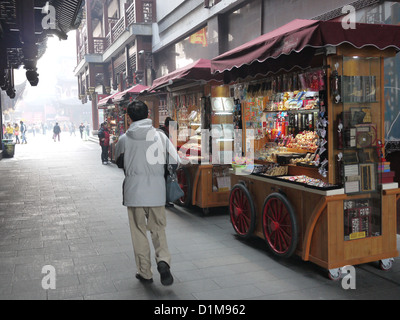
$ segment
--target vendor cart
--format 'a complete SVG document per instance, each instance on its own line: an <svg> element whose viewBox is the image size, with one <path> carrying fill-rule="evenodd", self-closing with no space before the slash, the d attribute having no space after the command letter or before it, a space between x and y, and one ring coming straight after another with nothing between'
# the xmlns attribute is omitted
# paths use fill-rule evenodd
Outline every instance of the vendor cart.
<svg viewBox="0 0 400 320"><path fill-rule="evenodd" d="M399 197L400 190L387 173L389 165L384 156L384 58L395 55L400 49L400 27L357 24L356 30L344 30L339 22L296 20L287 25L212 60L212 71L224 73L226 79L233 80L232 89L242 102L244 136L251 130L254 137L254 164L235 165L231 178L232 188L229 200L230 220L238 237L247 238L255 235L265 240L267 246L276 256L289 257L296 253L305 261L310 261L328 270L329 277L334 280L340 279L342 267L378 261L382 270L389 270L398 254L396 232L396 201ZM244 142L244 152L249 153L252 145ZM244 74L253 75L251 80L243 81Z"/></svg>
<svg viewBox="0 0 400 320"><path fill-rule="evenodd" d="M221 158L225 149L220 141L221 146L218 150L217 161L211 161L211 155L208 137L204 136L203 132L211 130L214 125L222 127L222 123L232 123L232 112L221 114L213 112L213 98L226 96L228 87L219 89L219 82L220 76L214 77L210 71L210 60L201 59L187 66L155 80L149 91L160 93L164 92L167 96L166 105L169 117L174 120L176 127L165 128L171 139L177 147L180 156L184 163L177 173L179 183L185 195L175 203L184 207L196 206L202 209L204 214L208 214L210 208L227 206L230 192L230 174L231 162L225 165ZM230 139L230 145L226 149L232 148L233 139Z"/></svg>

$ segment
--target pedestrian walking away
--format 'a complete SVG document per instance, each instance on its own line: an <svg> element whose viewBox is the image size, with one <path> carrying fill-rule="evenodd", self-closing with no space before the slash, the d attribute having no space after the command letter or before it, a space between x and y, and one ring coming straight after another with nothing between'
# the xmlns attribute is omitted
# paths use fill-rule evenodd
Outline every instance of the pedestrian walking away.
<svg viewBox="0 0 400 320"><path fill-rule="evenodd" d="M58 140L60 143L60 137L61 129L58 123L56 123L53 129L53 138L55 143L58 136Z"/></svg>
<svg viewBox="0 0 400 320"><path fill-rule="evenodd" d="M85 127L83 123L81 123L79 127L79 128L81 139L83 139L83 134Z"/></svg>
<svg viewBox="0 0 400 320"><path fill-rule="evenodd" d="M166 194L165 180L164 176L165 170L167 143L171 158L170 162L174 161L179 164L180 160L175 148L166 135L153 127L152 120L148 118L148 108L146 104L140 101L134 101L128 105L127 110L128 119L131 124L126 134L121 136L116 146L116 159L123 157L123 165L125 177L123 185L123 205L127 207L131 234L137 270L136 278L145 283L150 283L154 280L151 268L151 255L149 242L147 236L147 231L150 232L155 254L158 271L163 285L172 285L173 277L170 271L171 257L168 247L165 229L166 225L166 214L165 210Z"/></svg>
<svg viewBox="0 0 400 320"><path fill-rule="evenodd" d="M27 128L23 121L20 121L20 126L21 140L21 144L27 144L26 134L27 130Z"/></svg>

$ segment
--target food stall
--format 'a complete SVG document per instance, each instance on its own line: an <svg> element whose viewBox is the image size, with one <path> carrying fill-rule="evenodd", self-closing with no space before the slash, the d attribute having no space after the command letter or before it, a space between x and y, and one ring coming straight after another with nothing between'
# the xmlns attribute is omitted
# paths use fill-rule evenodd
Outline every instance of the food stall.
<svg viewBox="0 0 400 320"><path fill-rule="evenodd" d="M389 270L398 255L396 233L396 200L400 193L399 184L382 178L388 164L384 156L384 59L395 55L400 49L400 26L357 24L355 29L344 30L340 22L308 20L295 20L290 23L222 55L212 60L212 72L224 75L224 79L231 84L235 97L241 101L244 155L254 154L254 162L247 160L246 165L235 164L231 178L232 188L229 200L230 217L235 232L244 239L254 235L265 240L267 246L276 256L289 257L296 253L305 261L310 261L328 270L329 277L334 280L340 279L342 267L377 261L383 270Z"/></svg>
<svg viewBox="0 0 400 320"><path fill-rule="evenodd" d="M178 200L177 204L187 207L193 205L203 209L203 213L207 214L210 208L216 207L227 206L230 189L230 158L228 166L221 162L220 156L225 151L223 146L215 154L211 154L212 147L209 135L210 131L214 125L222 128L223 118L212 110L213 98L220 97L226 94L223 90L212 88L218 88L221 78L212 76L210 70L210 60L201 59L185 67L177 70L155 80L152 87L148 90L155 92L163 92L167 93L166 107L169 117L176 121L177 127L170 133L170 137L177 147L179 155L183 159L184 164L177 174L181 187L185 192L185 196ZM210 157L218 158L219 161L211 161ZM222 140L217 142L222 145Z"/></svg>

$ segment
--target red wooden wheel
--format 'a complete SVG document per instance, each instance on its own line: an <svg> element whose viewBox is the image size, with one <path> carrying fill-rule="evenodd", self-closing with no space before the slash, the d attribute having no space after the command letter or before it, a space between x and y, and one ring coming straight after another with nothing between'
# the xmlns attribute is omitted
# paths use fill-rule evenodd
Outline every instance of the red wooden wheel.
<svg viewBox="0 0 400 320"><path fill-rule="evenodd" d="M191 199L191 193L192 191L190 177L187 168L183 167L177 170L177 174L178 182L181 188L184 192L184 196L177 200L176 202L177 204L182 206L187 207L190 205Z"/></svg>
<svg viewBox="0 0 400 320"><path fill-rule="evenodd" d="M255 228L256 218L255 214L254 203L249 192L245 186L241 184L236 184L232 189L230 195L229 201L229 205L230 217L232 225L238 235L243 238L249 238L253 233Z"/></svg>
<svg viewBox="0 0 400 320"><path fill-rule="evenodd" d="M298 239L298 235L296 219L293 208L285 196L279 193L274 193L267 197L264 204L262 222L263 220L263 232L268 246L275 255L283 257L290 257L294 252L297 246Z"/></svg>

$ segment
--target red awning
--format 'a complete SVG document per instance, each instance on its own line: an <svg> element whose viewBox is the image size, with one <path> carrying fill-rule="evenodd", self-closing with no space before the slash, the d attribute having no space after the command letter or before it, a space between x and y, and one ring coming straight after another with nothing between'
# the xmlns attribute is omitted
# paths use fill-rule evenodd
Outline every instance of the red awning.
<svg viewBox="0 0 400 320"><path fill-rule="evenodd" d="M355 29L344 29L340 21L331 21L303 20L297 19L273 31L263 35L245 44L223 54L211 60L211 73L222 73L226 71L232 71L244 67L246 74L251 74L256 72L262 74L266 74L270 72L276 72L282 69L288 70L296 65L299 61L304 63L311 52L316 49L331 46L337 46L346 43L350 44L357 48L362 48L368 46L372 46L382 50L392 47L400 51L400 26L357 23ZM291 59L286 58L291 55ZM253 68L249 67L254 64Z"/></svg>
<svg viewBox="0 0 400 320"><path fill-rule="evenodd" d="M129 98L129 97L133 96L138 95L143 91L149 89L149 87L147 86L142 85L138 84L122 92L116 94L112 99L114 103L117 103Z"/></svg>
<svg viewBox="0 0 400 320"><path fill-rule="evenodd" d="M99 101L97 105L98 107L98 109L106 109L108 105L113 105L113 98L120 92L118 92L114 94L104 98Z"/></svg>
<svg viewBox="0 0 400 320"><path fill-rule="evenodd" d="M158 89L163 86L170 85L177 82L182 80L187 81L205 81L207 82L213 80L221 81L222 77L218 75L211 75L211 61L206 59L200 59L195 62L188 65L186 67L180 68L164 76L159 78L154 81L152 86L149 91L153 90Z"/></svg>

